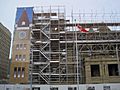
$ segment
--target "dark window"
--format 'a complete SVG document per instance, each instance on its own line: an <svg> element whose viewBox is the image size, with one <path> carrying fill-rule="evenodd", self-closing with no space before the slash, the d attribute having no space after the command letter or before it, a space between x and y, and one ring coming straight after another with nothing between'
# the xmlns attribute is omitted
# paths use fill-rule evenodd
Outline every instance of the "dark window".
<svg viewBox="0 0 120 90"><path fill-rule="evenodd" d="M25 75L25 69L26 68L22 67L22 76L20 77L24 77Z"/></svg>
<svg viewBox="0 0 120 90"><path fill-rule="evenodd" d="M77 88L75 87L68 87L68 90L77 90Z"/></svg>
<svg viewBox="0 0 120 90"><path fill-rule="evenodd" d="M88 86L87 90L95 90L95 87L93 86L89 87Z"/></svg>
<svg viewBox="0 0 120 90"><path fill-rule="evenodd" d="M18 67L18 79L20 77L21 69L22 68Z"/></svg>
<svg viewBox="0 0 120 90"><path fill-rule="evenodd" d="M95 77L100 76L100 69L99 65L91 65L91 77Z"/></svg>
<svg viewBox="0 0 120 90"><path fill-rule="evenodd" d="M111 86L103 86L103 90L111 90L110 87Z"/></svg>
<svg viewBox="0 0 120 90"><path fill-rule="evenodd" d="M58 87L51 87L50 90L58 90Z"/></svg>
<svg viewBox="0 0 120 90"><path fill-rule="evenodd" d="M108 64L108 68L109 76L118 76L118 64Z"/></svg>
<svg viewBox="0 0 120 90"><path fill-rule="evenodd" d="M14 78L16 78L17 72L17 67L14 67Z"/></svg>
<svg viewBox="0 0 120 90"><path fill-rule="evenodd" d="M72 87L68 87L68 90L73 90L73 88Z"/></svg>
<svg viewBox="0 0 120 90"><path fill-rule="evenodd" d="M6 90L11 90L11 88L6 88Z"/></svg>
<svg viewBox="0 0 120 90"><path fill-rule="evenodd" d="M14 72L18 71L17 70L17 67L14 67Z"/></svg>
<svg viewBox="0 0 120 90"><path fill-rule="evenodd" d="M77 90L76 86L75 88L74 86L74 90Z"/></svg>
<svg viewBox="0 0 120 90"><path fill-rule="evenodd" d="M40 90L40 87L33 87L32 90Z"/></svg>

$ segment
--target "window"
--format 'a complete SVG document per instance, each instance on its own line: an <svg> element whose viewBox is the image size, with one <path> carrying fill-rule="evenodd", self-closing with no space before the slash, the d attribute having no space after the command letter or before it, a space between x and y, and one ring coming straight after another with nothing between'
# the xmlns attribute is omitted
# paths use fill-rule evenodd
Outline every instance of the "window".
<svg viewBox="0 0 120 90"><path fill-rule="evenodd" d="M18 55L16 55L15 58L16 62L18 59Z"/></svg>
<svg viewBox="0 0 120 90"><path fill-rule="evenodd" d="M23 61L25 61L26 55L23 55Z"/></svg>
<svg viewBox="0 0 120 90"><path fill-rule="evenodd" d="M18 79L20 76L21 68L19 66L18 69Z"/></svg>
<svg viewBox="0 0 120 90"><path fill-rule="evenodd" d="M20 43L20 49L24 48L23 47L22 43L21 45Z"/></svg>
<svg viewBox="0 0 120 90"><path fill-rule="evenodd" d="M22 55L19 55L19 59L21 62L22 56Z"/></svg>
<svg viewBox="0 0 120 90"><path fill-rule="evenodd" d="M22 67L22 76L20 77L24 78L25 73L25 69L26 68Z"/></svg>
<svg viewBox="0 0 120 90"><path fill-rule="evenodd" d="M100 70L99 65L91 65L91 77L95 77L100 76Z"/></svg>
<svg viewBox="0 0 120 90"><path fill-rule="evenodd" d="M7 87L6 90L10 90L12 89Z"/></svg>
<svg viewBox="0 0 120 90"><path fill-rule="evenodd" d="M103 86L103 90L111 90L110 87L111 86Z"/></svg>
<svg viewBox="0 0 120 90"><path fill-rule="evenodd" d="M33 87L32 90L40 90L40 87Z"/></svg>
<svg viewBox="0 0 120 90"><path fill-rule="evenodd" d="M26 49L27 45L25 44L16 44L16 48L17 50L20 49Z"/></svg>
<svg viewBox="0 0 120 90"><path fill-rule="evenodd" d="M22 25L25 25L25 21L22 21Z"/></svg>
<svg viewBox="0 0 120 90"><path fill-rule="evenodd" d="M108 70L109 76L118 76L119 75L118 72L118 64L108 64Z"/></svg>
<svg viewBox="0 0 120 90"><path fill-rule="evenodd" d="M19 44L17 44L16 47L17 51L19 48Z"/></svg>
<svg viewBox="0 0 120 90"><path fill-rule="evenodd" d="M58 90L58 87L51 87L50 90Z"/></svg>
<svg viewBox="0 0 120 90"><path fill-rule="evenodd" d="M75 87L68 87L68 90L77 90L77 88Z"/></svg>
<svg viewBox="0 0 120 90"><path fill-rule="evenodd" d="M88 90L95 90L95 87L93 86L91 86L86 89Z"/></svg>
<svg viewBox="0 0 120 90"><path fill-rule="evenodd" d="M26 44L24 44L24 49L26 49Z"/></svg>
<svg viewBox="0 0 120 90"><path fill-rule="evenodd" d="M14 78L16 78L17 72L17 67L14 67Z"/></svg>

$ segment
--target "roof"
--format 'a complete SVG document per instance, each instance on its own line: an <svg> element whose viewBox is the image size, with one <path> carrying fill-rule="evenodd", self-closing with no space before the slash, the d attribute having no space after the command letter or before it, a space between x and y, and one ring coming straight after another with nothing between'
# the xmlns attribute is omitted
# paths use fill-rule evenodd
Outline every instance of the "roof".
<svg viewBox="0 0 120 90"><path fill-rule="evenodd" d="M26 13L28 17L29 23L32 23L33 15L33 7L19 7L21 8L17 8L16 16L15 23L17 23L21 17L24 11L26 11Z"/></svg>

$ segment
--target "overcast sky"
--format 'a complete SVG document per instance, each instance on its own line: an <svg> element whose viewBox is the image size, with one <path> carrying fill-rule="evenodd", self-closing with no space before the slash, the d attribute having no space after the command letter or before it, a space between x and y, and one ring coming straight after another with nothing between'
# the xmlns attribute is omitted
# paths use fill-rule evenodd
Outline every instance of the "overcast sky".
<svg viewBox="0 0 120 90"><path fill-rule="evenodd" d="M8 28L11 32L12 34L14 30L15 15L16 13L16 8L19 7L23 6L25 7L30 6L28 7L35 6L39 6L44 5L42 6L46 5L45 6L47 5L49 6L56 5L64 5L66 8L67 15L71 14L72 8L74 12L92 12L90 11L97 12L95 11L99 12L103 12L101 13L108 12L115 12L120 13L120 0L0 0L0 22ZM11 53L10 56L11 58Z"/></svg>
<svg viewBox="0 0 120 90"><path fill-rule="evenodd" d="M66 8L67 14L71 12L72 10L72 8L75 12L79 11L83 11L88 12L92 10L93 11L100 11L111 12L109 11L119 12L120 10L119 11L120 7L120 0L0 0L0 22L4 25L9 29L10 29L11 32L13 32L14 28L14 24L16 11L16 7L25 6L34 6L49 5L47 6L52 5L64 5Z"/></svg>

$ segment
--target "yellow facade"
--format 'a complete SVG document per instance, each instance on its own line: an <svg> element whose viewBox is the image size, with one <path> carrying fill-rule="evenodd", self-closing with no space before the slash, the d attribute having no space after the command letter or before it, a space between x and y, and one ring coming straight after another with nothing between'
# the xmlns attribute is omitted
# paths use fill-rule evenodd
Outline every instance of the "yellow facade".
<svg viewBox="0 0 120 90"><path fill-rule="evenodd" d="M29 74L29 70L30 56L30 30L15 30L14 37L13 45L12 50L12 60L10 74L10 83L28 83ZM26 33L25 37L21 39L20 34L21 32L25 32ZM24 77L22 77L22 68L24 68ZM13 71L15 70L13 69L17 68L17 71ZM20 68L20 71L18 71L18 68ZM15 72L16 72L16 76L14 76ZM19 78L18 75L18 74L20 74Z"/></svg>
<svg viewBox="0 0 120 90"><path fill-rule="evenodd" d="M90 84L93 83L93 84L100 83L119 83L120 81L120 76L118 75L114 75L110 76L109 74L108 65L117 65L118 63L116 58L109 58L111 57L105 58L103 57L102 59L102 57L98 59L94 59L86 58L85 61L85 71L86 75L85 73L86 77L86 83ZM94 77L90 75L94 72L91 71L91 65L99 65L100 75L101 76L96 76Z"/></svg>

